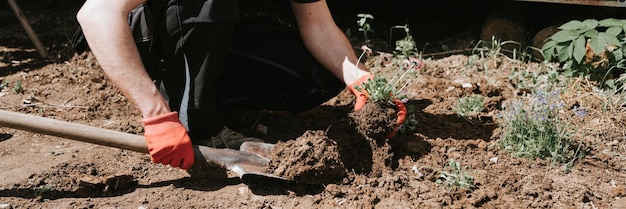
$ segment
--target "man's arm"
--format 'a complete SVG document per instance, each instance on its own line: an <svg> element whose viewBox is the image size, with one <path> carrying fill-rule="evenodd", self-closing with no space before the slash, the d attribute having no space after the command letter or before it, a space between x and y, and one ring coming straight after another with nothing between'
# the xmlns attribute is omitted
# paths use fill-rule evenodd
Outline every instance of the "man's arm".
<svg viewBox="0 0 626 209"><path fill-rule="evenodd" d="M144 118L150 118L170 112L169 106L158 90L145 70L132 36L128 21L128 13L146 0L88 0L78 12L77 17L89 45L96 58L107 76L114 84L130 101L140 111Z"/></svg>
<svg viewBox="0 0 626 209"><path fill-rule="evenodd" d="M358 60L353 49L351 44L343 32L336 26L325 0L311 3L301 3L291 2L300 33L307 48L319 62L336 76L341 79L347 84L351 84L357 81L363 76L369 74L368 69L362 64L357 64Z"/></svg>
<svg viewBox="0 0 626 209"><path fill-rule="evenodd" d="M152 162L188 169L194 164L194 153L191 141L186 130L181 123L176 112L171 112L167 103L154 84L143 66L138 50L133 39L127 17L131 11L146 0L87 0L78 13L77 17L89 46L107 76L141 113L143 117L144 134Z"/></svg>

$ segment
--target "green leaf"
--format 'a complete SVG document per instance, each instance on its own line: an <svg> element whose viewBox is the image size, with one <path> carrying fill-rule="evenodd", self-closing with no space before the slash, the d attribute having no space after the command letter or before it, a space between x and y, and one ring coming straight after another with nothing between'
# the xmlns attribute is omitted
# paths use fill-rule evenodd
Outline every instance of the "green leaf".
<svg viewBox="0 0 626 209"><path fill-rule="evenodd" d="M592 19L586 19L588 20L584 20L583 23L586 27L591 28L596 28L598 25L598 20Z"/></svg>
<svg viewBox="0 0 626 209"><path fill-rule="evenodd" d="M622 20L620 20L613 18L609 18L601 20L598 23L599 26L604 27L622 26L624 24Z"/></svg>
<svg viewBox="0 0 626 209"><path fill-rule="evenodd" d="M597 37L599 33L598 31L594 29L595 30L590 30L585 32L584 35L584 36L589 38L593 38Z"/></svg>
<svg viewBox="0 0 626 209"><path fill-rule="evenodd" d="M568 68L562 73L566 76L571 77L574 75L574 71L570 68Z"/></svg>
<svg viewBox="0 0 626 209"><path fill-rule="evenodd" d="M559 27L558 28L562 30L576 30L581 28L585 26L581 21L576 20L572 20L564 24Z"/></svg>
<svg viewBox="0 0 626 209"><path fill-rule="evenodd" d="M556 41L552 40L548 40L542 47L541 51L543 52L544 60L551 60L554 55L555 45L556 47Z"/></svg>
<svg viewBox="0 0 626 209"><path fill-rule="evenodd" d="M599 36L600 37L604 40L606 41L606 45L604 47L608 46L609 45L617 46L621 46L621 44L619 40L618 40L616 36L611 36L610 34L606 33L600 33Z"/></svg>
<svg viewBox="0 0 626 209"><path fill-rule="evenodd" d="M579 34L572 31L566 30L562 30L554 34L549 38L558 42L565 42L570 41L576 39L579 35Z"/></svg>
<svg viewBox="0 0 626 209"><path fill-rule="evenodd" d="M612 26L608 28L605 32L606 33L609 35L616 37L623 31L622 27L618 26Z"/></svg>
<svg viewBox="0 0 626 209"><path fill-rule="evenodd" d="M575 70L574 67L574 65L573 60L568 60L568 61L564 63L563 68L566 69L570 69ZM574 73L576 72L572 72L572 75L576 74Z"/></svg>
<svg viewBox="0 0 626 209"><path fill-rule="evenodd" d="M554 48L556 46L557 42L553 40L550 40L550 39L546 41L542 47L542 50L550 48Z"/></svg>
<svg viewBox="0 0 626 209"><path fill-rule="evenodd" d="M579 38L574 41L573 44L573 57L577 63L581 63L583 58L584 57L586 53L586 49L585 44L586 44L585 39L583 36L579 36Z"/></svg>
<svg viewBox="0 0 626 209"><path fill-rule="evenodd" d="M357 17L364 18L374 19L374 17L370 14L366 14L360 13L362 14L357 14Z"/></svg>
<svg viewBox="0 0 626 209"><path fill-rule="evenodd" d="M601 32L599 34L597 38L591 38L589 42L590 44L591 49L593 50L596 55L603 51L607 46L608 44L607 36L608 37L605 33Z"/></svg>
<svg viewBox="0 0 626 209"><path fill-rule="evenodd" d="M559 62L564 62L571 58L574 44L574 42L571 42L569 45L562 50L558 52L558 56Z"/></svg>
<svg viewBox="0 0 626 209"><path fill-rule="evenodd" d="M589 31L594 30L596 29L592 28L586 26L577 30L573 31L574 32L578 34L583 34Z"/></svg>
<svg viewBox="0 0 626 209"><path fill-rule="evenodd" d="M621 50L617 49L619 50L614 50L611 52L613 56L615 59L615 61L622 61L620 60L624 59L624 55L623 50Z"/></svg>
<svg viewBox="0 0 626 209"><path fill-rule="evenodd" d="M564 42L560 43L556 43L558 44L555 46L556 51L558 52L564 50L564 48L565 48L572 42Z"/></svg>

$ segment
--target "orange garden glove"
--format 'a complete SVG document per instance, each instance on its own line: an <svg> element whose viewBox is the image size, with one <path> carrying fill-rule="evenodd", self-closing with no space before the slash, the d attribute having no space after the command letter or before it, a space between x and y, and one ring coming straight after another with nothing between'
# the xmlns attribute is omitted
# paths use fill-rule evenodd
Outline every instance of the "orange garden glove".
<svg viewBox="0 0 626 209"><path fill-rule="evenodd" d="M362 86L362 84L368 82L369 79L373 79L375 77L370 74L362 76L358 80L349 85L348 86L349 91L356 96L356 101L354 107L354 111L362 109L367 101L369 96L365 90L361 89L361 91L357 90L355 86ZM391 132L386 135L387 138L393 138L396 134L396 133L399 128L404 122L406 118L407 109L403 103L399 100L393 100L393 102L396 107L397 113L397 119L396 124L394 128Z"/></svg>
<svg viewBox="0 0 626 209"><path fill-rule="evenodd" d="M144 135L148 145L148 147L152 162L166 165L170 165L173 167L179 167L182 169L189 169L194 163L194 152L191 141L185 129L179 120L177 112L173 112L142 120L145 131Z"/></svg>
<svg viewBox="0 0 626 209"><path fill-rule="evenodd" d="M362 84L368 82L369 79L373 79L374 77L373 75L369 74L362 76L356 81L348 85L348 88L352 94L353 93L356 97L356 101L354 107L354 111L356 111L362 109L367 101L369 96L365 90L361 89L361 91L357 90L355 86L359 86L362 88Z"/></svg>
<svg viewBox="0 0 626 209"><path fill-rule="evenodd" d="M405 121L406 120L407 110L405 105L399 100L393 100L392 102L396 105L397 115L397 119L396 124L393 130L385 136L389 139L392 138L396 135L397 130L400 128L400 127Z"/></svg>

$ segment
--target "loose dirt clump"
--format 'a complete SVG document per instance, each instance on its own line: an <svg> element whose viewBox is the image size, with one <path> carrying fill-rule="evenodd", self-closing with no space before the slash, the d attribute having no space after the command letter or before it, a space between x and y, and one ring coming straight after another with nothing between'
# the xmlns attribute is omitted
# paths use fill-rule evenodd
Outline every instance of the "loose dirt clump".
<svg viewBox="0 0 626 209"><path fill-rule="evenodd" d="M371 148L372 160L372 164L370 176L380 176L383 171L390 168L393 156L392 150L388 140L385 135L392 131L395 125L397 118L396 110L391 104L380 102L368 102L362 109L349 113L348 115L353 123L356 124L356 131L360 134L367 140Z"/></svg>
<svg viewBox="0 0 626 209"><path fill-rule="evenodd" d="M397 116L393 105L391 104L379 102L368 102L362 109L349 113L349 117L353 120L352 121L356 126L356 130L362 135L366 137L375 138L373 139L383 138L385 134L390 133L395 125Z"/></svg>
<svg viewBox="0 0 626 209"><path fill-rule="evenodd" d="M266 172L295 180L296 182L312 184L323 184L335 182L339 182L346 177L347 170L341 162L336 142L328 138L326 132L318 130L316 131L308 131L296 139L284 142L280 142L274 145L270 159L271 159L267 166Z"/></svg>

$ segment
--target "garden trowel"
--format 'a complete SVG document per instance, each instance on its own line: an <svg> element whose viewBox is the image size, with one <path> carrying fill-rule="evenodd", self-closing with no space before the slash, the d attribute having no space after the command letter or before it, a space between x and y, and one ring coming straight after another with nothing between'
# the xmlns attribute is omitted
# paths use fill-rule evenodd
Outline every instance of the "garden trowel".
<svg viewBox="0 0 626 209"><path fill-rule="evenodd" d="M90 143L134 151L144 153L148 153L148 147L143 136L100 128L56 120L48 118L2 110L0 110L0 127L7 127L37 133L65 138ZM194 145L196 160L203 160L225 166L223 167L234 172L246 183L254 183L258 181L269 180L276 181L289 182L292 180L263 172L263 170L269 161L267 153L251 153L244 151L229 149L221 149L203 146Z"/></svg>

